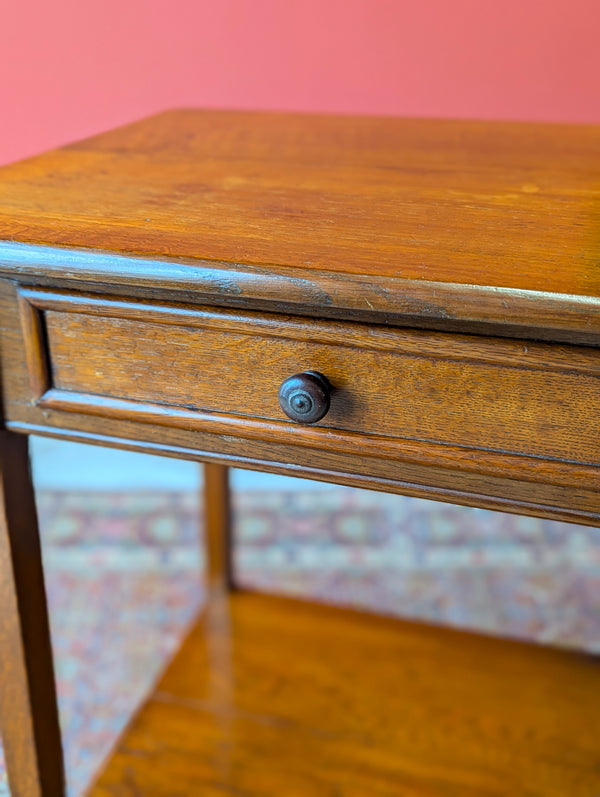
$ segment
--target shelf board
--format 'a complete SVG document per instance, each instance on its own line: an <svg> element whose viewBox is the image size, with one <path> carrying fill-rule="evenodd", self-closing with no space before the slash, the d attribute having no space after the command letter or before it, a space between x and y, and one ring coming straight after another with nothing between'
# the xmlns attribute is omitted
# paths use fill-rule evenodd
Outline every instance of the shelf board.
<svg viewBox="0 0 600 797"><path fill-rule="evenodd" d="M555 795L600 795L600 661L594 656L381 617L365 613L250 593L234 593L228 598L213 602L200 618L155 689L128 727L90 794L96 797L111 795L180 795L273 797L378 797L397 795L408 797Z"/></svg>

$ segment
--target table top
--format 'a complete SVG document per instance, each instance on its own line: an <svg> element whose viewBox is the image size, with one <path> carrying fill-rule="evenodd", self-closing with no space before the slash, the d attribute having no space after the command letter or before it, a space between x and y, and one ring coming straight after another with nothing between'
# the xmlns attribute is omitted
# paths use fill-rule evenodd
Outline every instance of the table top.
<svg viewBox="0 0 600 797"><path fill-rule="evenodd" d="M160 453L197 456L411 494L597 523L599 510L597 424L600 329L600 275L595 202L600 184L600 128L504 123L411 120L177 110L8 167L0 172L0 297L5 417L10 429L145 446ZM322 373L332 387L331 409L321 425L290 424L279 402L279 388L292 374Z"/></svg>
<svg viewBox="0 0 600 797"><path fill-rule="evenodd" d="M300 281L308 281L314 304L346 307L354 301L354 313L379 313L529 324L533 315L543 325L600 330L600 127L593 126L186 110L168 112L0 169L0 260L33 261L15 242L131 256L162 266L146 270L165 283L203 283L197 267L236 276L225 290L264 298L273 293L272 277L283 280L283 291L294 294ZM71 267L86 269L76 257Z"/></svg>

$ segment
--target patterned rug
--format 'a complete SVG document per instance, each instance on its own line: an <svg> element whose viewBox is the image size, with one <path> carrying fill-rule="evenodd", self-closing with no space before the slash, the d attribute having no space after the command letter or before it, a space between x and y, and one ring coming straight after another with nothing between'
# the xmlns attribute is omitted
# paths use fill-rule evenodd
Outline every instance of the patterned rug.
<svg viewBox="0 0 600 797"><path fill-rule="evenodd" d="M357 490L336 487L329 490L242 493L235 496L237 572L243 585L428 621L600 652L600 530ZM70 795L82 794L134 710L183 636L202 600L197 497L194 493L79 493L43 492L38 496ZM0 793L8 793L0 754Z"/></svg>

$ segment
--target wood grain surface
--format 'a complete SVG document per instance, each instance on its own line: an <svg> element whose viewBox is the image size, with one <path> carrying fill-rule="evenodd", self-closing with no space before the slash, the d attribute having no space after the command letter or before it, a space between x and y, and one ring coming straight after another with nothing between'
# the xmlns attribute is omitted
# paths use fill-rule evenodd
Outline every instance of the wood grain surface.
<svg viewBox="0 0 600 797"><path fill-rule="evenodd" d="M49 310L44 314L54 388L60 391L121 398L219 414L228 413L247 420L236 425L241 432L255 419L283 422L299 444L309 433L300 434L280 409L277 396L281 383L291 375L309 369L323 373L334 388L330 411L319 423L321 446L336 447L336 439L324 430L351 431L373 439L375 449L382 452L386 437L551 458L600 465L600 429L595 421L600 401L600 356L586 348L556 349L550 345L414 331L395 331L358 325L279 318L193 313L178 308L171 315L160 308L119 307L120 312L145 321ZM191 413L187 421L195 426Z"/></svg>
<svg viewBox="0 0 600 797"><path fill-rule="evenodd" d="M221 600L230 577L226 465L241 466L600 525L598 442L600 311L600 127L364 118L182 110L157 116L0 170L0 346L4 435L0 441L2 503L0 564L3 727L13 793L30 797L61 795L63 780L38 536L25 442L11 432L37 433L209 462L211 597L206 614L119 746L95 794L418 795L600 795L600 685L597 659L244 594ZM293 372L315 368L333 383L332 411L319 426L302 428L276 416L278 384Z"/></svg>
<svg viewBox="0 0 600 797"><path fill-rule="evenodd" d="M0 728L12 797L63 797L65 786L61 744L39 534L28 456L28 440L24 436L0 431Z"/></svg>
<svg viewBox="0 0 600 797"><path fill-rule="evenodd" d="M209 599L234 587L233 549L231 507L229 475L229 468L218 463L207 462L203 469L203 495L200 503L204 508L204 547L206 577Z"/></svg>
<svg viewBox="0 0 600 797"><path fill-rule="evenodd" d="M190 423L190 411L168 406L152 406L65 391L53 406L40 406L40 395L32 389L22 318L19 287L14 282L0 278L0 310L2 386L5 424L14 431L30 434L45 434L78 441L125 448L170 456L282 473L429 498L596 525L600 525L600 492L597 487L598 469L580 471L584 466L544 459L484 452L485 470L473 452L454 446L439 446L428 452L421 442L402 441L403 457L391 459L387 450L367 452L360 435L349 452L335 451L305 436L320 431L295 425L295 433L303 436L302 446L289 433L290 425L284 425L285 439L275 438L280 426L260 431L260 436L250 440L240 435L230 415L224 427L211 425L212 431L196 429ZM593 348L585 348L588 356L595 357Z"/></svg>
<svg viewBox="0 0 600 797"><path fill-rule="evenodd" d="M374 276L269 265L258 266L197 259L153 258L7 241L0 241L0 272L27 285L93 291L153 300L157 298L201 304L290 313L302 317L339 318L371 323L574 343L600 345L600 297L546 292L393 277Z"/></svg>
<svg viewBox="0 0 600 797"><path fill-rule="evenodd" d="M236 593L227 605L210 606L121 740L91 794L95 797L218 795L245 795L249 797L459 797L504 796L587 797L600 793L600 666L593 657L266 596Z"/></svg>
<svg viewBox="0 0 600 797"><path fill-rule="evenodd" d="M166 113L0 170L0 240L79 247L138 255L221 262L257 268L275 266L305 274L324 271L347 277L401 279L593 297L600 297L599 253L600 249L600 133L598 127L464 121L393 119L185 110Z"/></svg>
<svg viewBox="0 0 600 797"><path fill-rule="evenodd" d="M560 438L590 445L595 435L593 399L578 398L584 414L565 437L569 413L561 413L564 390L557 394L539 389L504 395L483 379L474 384L470 404L479 397L490 437L517 441L519 433L529 438L529 453L514 454L492 449L487 438L481 448L469 448L468 433L479 434L477 412L470 417L453 397L465 391L458 368L455 382L431 383L431 395L422 396L385 372L389 359L411 365L422 361L489 371L512 374L523 371L525 380L569 380L597 381L597 353L593 349L406 331L232 311L136 303L81 294L19 289L0 280L5 346L3 352L7 420L13 429L61 435L164 453L277 471L288 469L300 475L467 503L597 524L600 507L598 467L531 453L538 444L544 452ZM273 378L271 341L288 351L292 371L311 365L297 360L293 340L301 351L332 350L328 362L346 363L348 379L334 395L338 425L308 427L288 422L276 403L279 380ZM45 343L27 344L27 338L46 326L32 323L29 310L23 314L24 301L38 311L57 310L56 317L83 314L93 324L126 317L144 323L157 339L151 346L147 335L106 335L93 346L82 330L66 339L69 321L54 330L65 351L50 370L65 390L43 384L46 372L36 354ZM423 417L422 408L438 397L439 417L464 415L459 444L408 438L407 426L426 422L439 435L448 431L437 416ZM385 390L371 392L361 404L352 400L353 358L359 363L362 349L374 368L362 370L364 381L355 394L360 398L366 387L388 384ZM111 369L127 375L128 399L110 397ZM182 345L167 347L155 364L161 335L181 335ZM524 411L513 429L501 409L518 402ZM78 393L67 375L75 373L91 380L81 387L97 392ZM241 335L247 341L241 351L227 344ZM385 434L366 431L377 417ZM481 397L489 395L498 407L496 414ZM405 409L394 398L405 391ZM530 432L537 411L538 435ZM216 334L222 344L206 347ZM222 411L233 403L237 414ZM28 373L31 361L40 373ZM401 414L408 422L394 426ZM226 388L234 378L235 391ZM164 403L168 392L173 403Z"/></svg>

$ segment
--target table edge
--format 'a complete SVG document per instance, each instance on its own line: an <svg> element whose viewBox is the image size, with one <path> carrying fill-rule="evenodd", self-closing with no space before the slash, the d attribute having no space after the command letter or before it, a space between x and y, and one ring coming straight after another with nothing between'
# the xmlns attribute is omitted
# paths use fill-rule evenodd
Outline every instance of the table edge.
<svg viewBox="0 0 600 797"><path fill-rule="evenodd" d="M0 240L0 275L25 284L47 285L172 300L318 317L340 318L351 321L536 339L592 345L600 345L600 297L478 285L349 274L323 270L307 272L299 268L197 259L158 257Z"/></svg>

